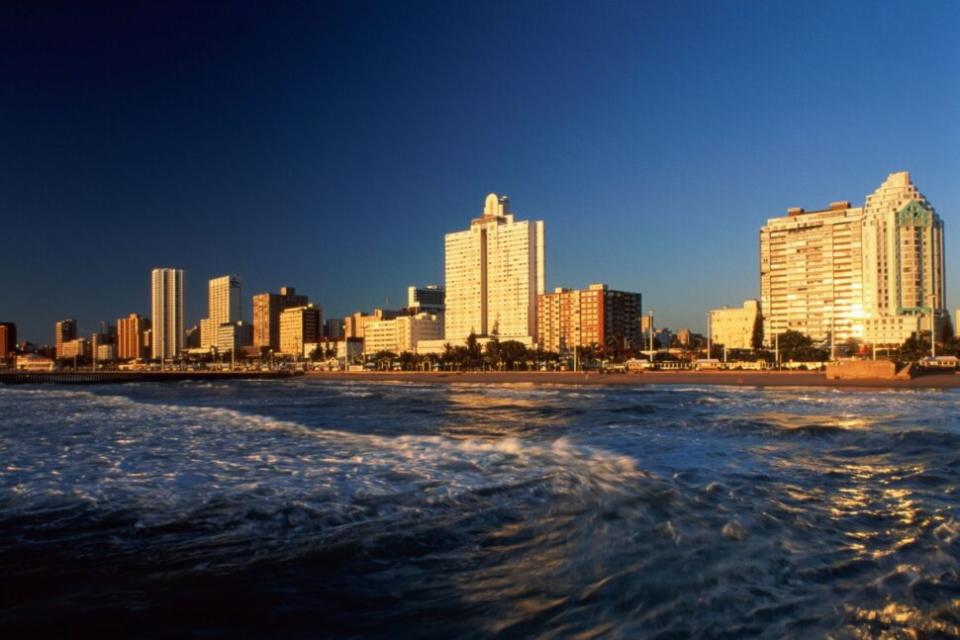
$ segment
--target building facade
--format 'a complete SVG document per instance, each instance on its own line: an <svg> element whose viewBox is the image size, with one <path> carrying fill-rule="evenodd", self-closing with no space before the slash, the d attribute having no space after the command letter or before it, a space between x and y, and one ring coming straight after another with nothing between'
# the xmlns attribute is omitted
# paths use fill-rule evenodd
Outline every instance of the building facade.
<svg viewBox="0 0 960 640"><path fill-rule="evenodd" d="M545 291L544 221L516 221L513 213L508 211L509 201L507 197L491 193L487 196L482 216L472 220L468 230L445 234L445 338L452 343L460 344L472 333L481 336L497 334L502 339L518 339L529 344L537 338L537 296Z"/></svg>
<svg viewBox="0 0 960 640"><path fill-rule="evenodd" d="M370 355L380 352L386 351L398 354L406 352L417 353L418 344L422 341L431 340L440 340L443 336L443 322L438 314L424 312L414 315L399 316L393 319L376 321L367 325L365 336L363 340L365 354Z"/></svg>
<svg viewBox="0 0 960 640"><path fill-rule="evenodd" d="M304 343L318 343L322 335L321 329L322 325L322 314L320 309L314 305L310 304L302 306L289 308L280 312L279 329L280 338L279 343L279 352L286 355L299 357L302 353Z"/></svg>
<svg viewBox="0 0 960 640"><path fill-rule="evenodd" d="M143 359L147 356L146 349L145 332L149 327L149 319L145 319L135 312L117 321L117 330L116 355L119 360Z"/></svg>
<svg viewBox="0 0 960 640"><path fill-rule="evenodd" d="M224 323L218 326L216 347L219 353L231 353L235 354L243 348L251 345L253 338L253 329L251 324L241 321L229 323Z"/></svg>
<svg viewBox="0 0 960 640"><path fill-rule="evenodd" d="M558 288L552 293L538 295L538 344L547 351L566 352L576 347L598 347L610 353L641 349L640 319L642 315L642 294L609 289L606 284L591 284L587 289L575 290Z"/></svg>
<svg viewBox="0 0 960 640"><path fill-rule="evenodd" d="M800 331L818 341L858 339L873 345L898 345L919 330L928 329L934 321L941 332L947 318L945 294L943 224L931 205L913 184L907 171L890 174L885 182L867 198L864 207L851 207L849 202L832 203L829 209L811 212L790 208L787 216L770 219L760 232L761 306L763 310L764 345L771 346L775 335L788 330Z"/></svg>
<svg viewBox="0 0 960 640"><path fill-rule="evenodd" d="M899 345L917 331L930 329L931 321L935 322L940 336L947 320L945 292L943 222L925 197L912 182L907 171L890 174L880 187L867 197L864 209L864 243L863 262L864 284L864 340L870 344Z"/></svg>
<svg viewBox="0 0 960 640"><path fill-rule="evenodd" d="M183 350L185 337L183 320L184 308L184 273L183 269L165 268L155 268L151 275L151 313L152 317L151 338L151 358L156 359L174 358Z"/></svg>
<svg viewBox="0 0 960 640"><path fill-rule="evenodd" d="M55 346L57 358L65 358L63 347L64 343L77 339L77 322L73 319L67 319L56 322L55 327Z"/></svg>
<svg viewBox="0 0 960 640"><path fill-rule="evenodd" d="M713 345L721 345L729 349L751 350L761 346L761 316L760 305L757 300L746 300L741 308L726 308L710 310L709 314L710 326L710 338Z"/></svg>
<svg viewBox="0 0 960 640"><path fill-rule="evenodd" d="M208 316L200 322L200 346L204 348L217 346L220 325L242 321L241 284L237 275L226 275L208 280Z"/></svg>
<svg viewBox="0 0 960 640"><path fill-rule="evenodd" d="M827 341L833 333L837 340L863 337L863 316L862 233L863 209L843 201L831 203L828 209L810 212L797 208L789 209L788 216L770 219L760 232L761 307L763 311L763 343L771 347L774 335L788 331L798 331L818 341Z"/></svg>
<svg viewBox="0 0 960 640"><path fill-rule="evenodd" d="M308 304L308 297L304 295L298 295L294 287L281 287L279 293L264 293L253 296L252 300L253 346L259 349L271 349L277 352L280 348L280 315L285 309L304 306Z"/></svg>

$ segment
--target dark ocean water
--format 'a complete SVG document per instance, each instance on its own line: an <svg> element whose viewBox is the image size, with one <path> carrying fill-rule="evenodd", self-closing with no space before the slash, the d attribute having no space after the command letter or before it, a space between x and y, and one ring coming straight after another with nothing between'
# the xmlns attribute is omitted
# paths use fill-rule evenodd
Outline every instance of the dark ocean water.
<svg viewBox="0 0 960 640"><path fill-rule="evenodd" d="M614 388L561 386L376 384L299 380L88 387L0 387L0 633L4 638L49 636L164 637L422 638L953 637L960 634L960 399L958 391L869 391L711 387Z"/></svg>

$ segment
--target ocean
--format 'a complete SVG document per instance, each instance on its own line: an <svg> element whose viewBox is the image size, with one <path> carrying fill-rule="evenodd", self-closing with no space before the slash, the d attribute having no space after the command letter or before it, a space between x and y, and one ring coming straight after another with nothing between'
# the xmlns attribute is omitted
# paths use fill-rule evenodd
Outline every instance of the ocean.
<svg viewBox="0 0 960 640"><path fill-rule="evenodd" d="M151 383L82 387L0 386L0 626L3 637L286 638L769 638L956 637L960 629L960 390L851 390L706 386L582 387L573 385L373 383L300 379L284 381Z"/></svg>

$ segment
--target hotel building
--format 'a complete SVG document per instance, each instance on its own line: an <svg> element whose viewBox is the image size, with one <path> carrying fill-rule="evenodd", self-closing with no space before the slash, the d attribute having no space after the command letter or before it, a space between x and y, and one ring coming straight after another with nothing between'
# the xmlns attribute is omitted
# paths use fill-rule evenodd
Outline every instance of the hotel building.
<svg viewBox="0 0 960 640"><path fill-rule="evenodd" d="M642 315L641 294L609 289L606 284L592 284L587 289L577 290L557 288L553 293L539 294L537 314L538 328L537 332L539 345L547 351L562 352L578 347L599 346L611 352L642 348L640 329L640 319Z"/></svg>
<svg viewBox="0 0 960 640"><path fill-rule="evenodd" d="M294 287L281 287L279 293L264 293L253 296L252 301L253 347L260 349L271 349L277 352L280 348L280 315L285 309L306 306L308 302L308 297L304 295L297 295Z"/></svg>
<svg viewBox="0 0 960 640"><path fill-rule="evenodd" d="M117 330L116 355L119 360L141 359L146 357L145 331L149 328L150 320L142 318L138 313L131 313L128 317L117 319Z"/></svg>
<svg viewBox="0 0 960 640"><path fill-rule="evenodd" d="M151 304L152 325L151 332L151 356L155 359L175 358L184 348L183 302L184 298L184 273L183 269L163 268L152 269L151 280L152 287Z"/></svg>
<svg viewBox="0 0 960 640"><path fill-rule="evenodd" d="M943 223L924 196L914 186L907 171L893 174L867 199L864 207L851 207L849 202L832 203L829 209L811 212L790 208L786 217L770 219L760 232L761 305L763 310L764 344L771 346L775 335L788 330L799 331L819 341L857 339L876 345L899 345L914 332L928 328L931 316L936 318L939 334L946 319L944 279Z"/></svg>
<svg viewBox="0 0 960 640"><path fill-rule="evenodd" d="M509 201L507 197L491 193L487 196L482 216L472 220L468 230L445 234L445 339L453 344L461 343L472 333L481 337L496 334L502 339L519 340L529 345L537 339L537 296L545 291L544 242L544 221L516 221L513 213L508 211Z"/></svg>
<svg viewBox="0 0 960 640"><path fill-rule="evenodd" d="M57 358L65 358L63 347L64 343L77 339L77 325L75 319L67 319L56 322L55 327L55 352Z"/></svg>
<svg viewBox="0 0 960 640"><path fill-rule="evenodd" d="M279 353L299 357L302 352L304 344L319 342L322 335L322 311L312 303L307 305L285 309L280 313L279 328Z"/></svg>
<svg viewBox="0 0 960 640"><path fill-rule="evenodd" d="M717 309L709 311L710 327L710 338L713 345L721 345L729 349L740 349L749 350L761 346L755 343L755 339L760 337L760 328L758 324L761 320L760 303L756 300L746 300L741 308L727 308Z"/></svg>

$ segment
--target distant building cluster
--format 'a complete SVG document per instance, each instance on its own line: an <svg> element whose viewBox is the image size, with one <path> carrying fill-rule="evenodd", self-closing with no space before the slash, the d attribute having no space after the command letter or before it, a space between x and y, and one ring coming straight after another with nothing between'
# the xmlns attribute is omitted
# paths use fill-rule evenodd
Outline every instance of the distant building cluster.
<svg viewBox="0 0 960 640"><path fill-rule="evenodd" d="M644 316L641 293L617 290L599 282L584 289L562 288L546 291L545 223L541 220L517 220L507 196L490 193L480 214L464 229L444 235L444 285L408 286L406 307L359 311L342 318L325 318L322 307L291 287L252 295L249 321L245 318L241 279L235 274L209 279L206 314L195 327L184 327L184 270L158 267L151 272L150 318L134 312L110 325L104 322L92 335L80 335L76 320L68 318L55 322L54 345L47 350L18 345L16 323L0 321L0 361L13 362L17 354L32 353L22 365L40 369L55 361L167 361L189 355L253 359L328 358L345 364L383 354L436 354L475 343L517 341L526 348L565 355L582 349L613 356L670 349L693 351L714 345L730 351L775 347L778 336L788 331L801 333L820 343L858 341L875 345L897 345L926 328L942 333L949 321L945 297L943 222L906 172L894 173L859 206L840 200L819 211L790 208L785 216L769 219L759 232L760 295L738 307L709 310L706 337L683 328L675 333L654 326L653 311Z"/></svg>

